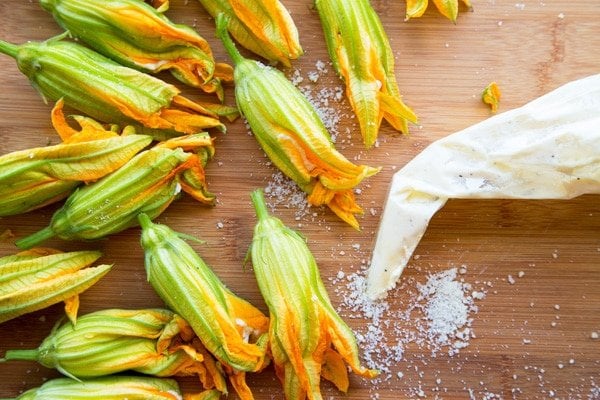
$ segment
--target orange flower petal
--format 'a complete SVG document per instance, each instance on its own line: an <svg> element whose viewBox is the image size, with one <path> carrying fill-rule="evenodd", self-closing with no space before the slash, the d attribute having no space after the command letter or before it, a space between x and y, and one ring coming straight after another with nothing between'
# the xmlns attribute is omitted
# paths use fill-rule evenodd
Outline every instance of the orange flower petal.
<svg viewBox="0 0 600 400"><path fill-rule="evenodd" d="M335 351L331 349L328 349L325 354L325 358L322 366L321 373L323 378L331 382L342 392L347 392L349 385L349 380L346 366L342 357Z"/></svg>
<svg viewBox="0 0 600 400"><path fill-rule="evenodd" d="M491 110L493 113L497 112L499 105L501 97L501 92L496 82L491 82L484 90L482 93L482 101L490 106Z"/></svg>

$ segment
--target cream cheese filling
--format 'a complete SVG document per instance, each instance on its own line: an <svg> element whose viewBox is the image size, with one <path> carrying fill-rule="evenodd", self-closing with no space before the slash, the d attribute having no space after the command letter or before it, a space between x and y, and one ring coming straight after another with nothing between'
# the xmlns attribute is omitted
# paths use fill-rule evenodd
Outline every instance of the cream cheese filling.
<svg viewBox="0 0 600 400"><path fill-rule="evenodd" d="M583 194L600 193L600 74L571 82L519 108L500 114L432 143L394 175L380 223L367 278L367 295L372 299L383 298L395 285L427 228L432 217L451 198L569 199Z"/></svg>

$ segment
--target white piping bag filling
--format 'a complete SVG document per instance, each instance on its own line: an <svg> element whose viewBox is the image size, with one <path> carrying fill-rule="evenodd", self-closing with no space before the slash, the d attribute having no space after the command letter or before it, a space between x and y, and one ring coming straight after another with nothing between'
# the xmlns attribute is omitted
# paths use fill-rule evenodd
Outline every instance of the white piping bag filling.
<svg viewBox="0 0 600 400"><path fill-rule="evenodd" d="M380 224L367 279L367 296L372 299L382 298L393 288L426 230L431 218L450 199L480 198L485 199L569 199L584 194L600 194L600 74L571 82L519 108L500 114L432 143L394 175Z"/></svg>

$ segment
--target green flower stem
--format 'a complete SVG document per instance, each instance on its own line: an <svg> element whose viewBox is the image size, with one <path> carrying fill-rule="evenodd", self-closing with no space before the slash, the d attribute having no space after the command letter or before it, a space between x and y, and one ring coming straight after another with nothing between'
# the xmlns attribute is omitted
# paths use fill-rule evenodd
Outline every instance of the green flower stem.
<svg viewBox="0 0 600 400"><path fill-rule="evenodd" d="M225 48L230 57L236 65L239 63L244 61L245 59L241 54L235 45L229 34L227 29L228 19L223 13L219 13L216 18L216 36L222 41Z"/></svg>
<svg viewBox="0 0 600 400"><path fill-rule="evenodd" d="M9 56L13 58L16 58L19 46L0 40L0 52Z"/></svg>
<svg viewBox="0 0 600 400"><path fill-rule="evenodd" d="M50 226L48 226L37 232L24 238L17 240L14 244L20 249L29 249L55 236L55 233Z"/></svg>
<svg viewBox="0 0 600 400"><path fill-rule="evenodd" d="M1 362L12 360L36 361L37 361L39 354L38 349L23 349L21 350L7 350L4 358L0 359Z"/></svg>
<svg viewBox="0 0 600 400"><path fill-rule="evenodd" d="M269 214L263 192L261 189L255 189L251 194L251 199L257 215L258 220L261 221L269 217Z"/></svg>

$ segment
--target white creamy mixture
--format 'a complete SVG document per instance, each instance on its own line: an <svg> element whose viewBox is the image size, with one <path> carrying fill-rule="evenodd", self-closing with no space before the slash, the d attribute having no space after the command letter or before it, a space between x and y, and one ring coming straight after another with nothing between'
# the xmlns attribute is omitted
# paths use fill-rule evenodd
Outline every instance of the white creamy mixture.
<svg viewBox="0 0 600 400"><path fill-rule="evenodd" d="M387 291L393 288L423 235L433 215L451 198L569 199L586 193L600 193L600 75L594 75L567 84L519 108L500 114L433 143L394 175L380 224L367 279L367 295L373 299L385 297Z"/></svg>

